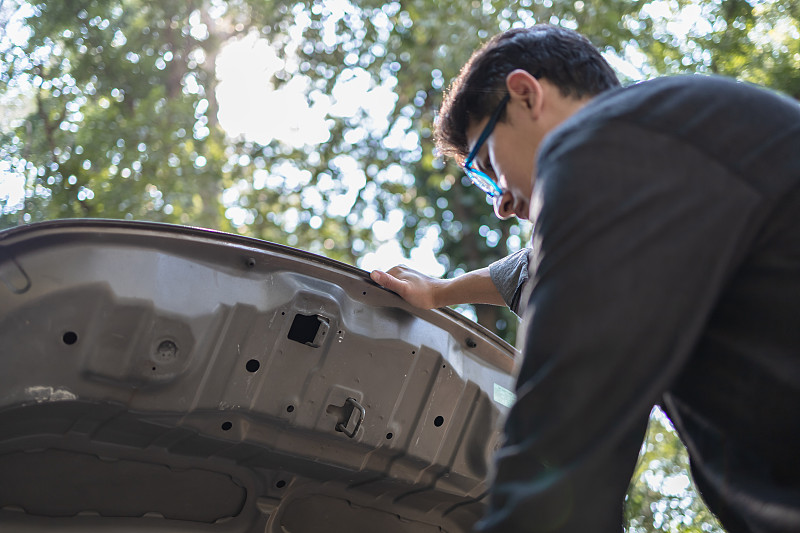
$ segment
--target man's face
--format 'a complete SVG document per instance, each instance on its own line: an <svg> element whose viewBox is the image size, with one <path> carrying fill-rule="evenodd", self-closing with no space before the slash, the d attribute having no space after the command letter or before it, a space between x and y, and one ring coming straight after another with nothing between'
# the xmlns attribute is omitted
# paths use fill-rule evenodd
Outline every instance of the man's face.
<svg viewBox="0 0 800 533"><path fill-rule="evenodd" d="M505 120L496 122L493 130L476 154L473 165L493 178L504 192L494 199L495 212L499 218L504 219L514 215L522 219L529 219L529 206L535 170L535 159L539 136L532 128L531 122L512 98L507 107ZM473 149L489 120L489 116L476 123L471 123L467 131L467 141Z"/></svg>

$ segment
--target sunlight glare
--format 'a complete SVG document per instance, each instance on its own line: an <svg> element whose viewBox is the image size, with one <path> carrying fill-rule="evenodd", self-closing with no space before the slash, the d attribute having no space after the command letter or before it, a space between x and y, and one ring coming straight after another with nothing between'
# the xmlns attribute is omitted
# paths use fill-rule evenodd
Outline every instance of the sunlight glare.
<svg viewBox="0 0 800 533"><path fill-rule="evenodd" d="M285 66L284 61L266 39L252 33L244 38L228 43L219 54L216 65L219 82L216 93L219 104L219 123L231 138L242 137L246 140L265 145L275 139L297 148L326 142L330 136L325 119L328 106L323 98L310 106L305 96L311 82L307 76L294 76L284 85L276 88L273 79L274 75Z"/></svg>
<svg viewBox="0 0 800 533"><path fill-rule="evenodd" d="M390 240L380 245L375 252L365 254L358 262L358 266L366 271L379 270L385 271L396 265L402 264L428 275L438 278L444 274L445 268L437 259L432 247L417 247L411 251L410 257L405 256L399 242L395 240Z"/></svg>

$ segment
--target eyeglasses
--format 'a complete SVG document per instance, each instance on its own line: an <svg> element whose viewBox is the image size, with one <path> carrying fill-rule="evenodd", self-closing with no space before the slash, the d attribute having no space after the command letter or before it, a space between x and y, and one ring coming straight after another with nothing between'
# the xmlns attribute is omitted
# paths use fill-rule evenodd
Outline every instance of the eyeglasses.
<svg viewBox="0 0 800 533"><path fill-rule="evenodd" d="M510 98L510 94L507 93L500 102L487 123L474 146L464 162L463 165L465 172L473 184L477 186L491 198L494 198L502 195L502 190L493 178L473 165L474 160L481 148L483 144L492 132L498 120Z"/></svg>

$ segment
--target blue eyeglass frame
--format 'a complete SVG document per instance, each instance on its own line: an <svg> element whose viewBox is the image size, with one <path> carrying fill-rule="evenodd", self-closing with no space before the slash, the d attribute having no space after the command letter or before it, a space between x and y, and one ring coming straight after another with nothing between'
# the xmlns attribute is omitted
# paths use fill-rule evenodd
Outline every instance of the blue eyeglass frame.
<svg viewBox="0 0 800 533"><path fill-rule="evenodd" d="M510 98L510 94L506 93L492 114L474 146L465 160L462 166L465 172L473 184L479 188L491 198L495 198L502 195L503 191L491 176L471 165L486 140L492 132L504 109Z"/></svg>

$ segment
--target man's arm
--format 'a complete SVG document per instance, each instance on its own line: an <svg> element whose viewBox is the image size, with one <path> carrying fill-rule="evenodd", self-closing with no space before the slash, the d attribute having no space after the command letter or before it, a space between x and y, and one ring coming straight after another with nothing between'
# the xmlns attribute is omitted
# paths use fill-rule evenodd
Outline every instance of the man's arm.
<svg viewBox="0 0 800 533"><path fill-rule="evenodd" d="M402 265L394 267L387 272L373 271L370 276L375 282L397 293L411 304L424 309L429 309L462 304L477 304L506 305L519 316L520 294L529 277L528 268L528 249L523 249L494 262L488 267L467 273L452 279L433 278Z"/></svg>
<svg viewBox="0 0 800 533"><path fill-rule="evenodd" d="M371 273L371 278L380 285L396 293L414 306L425 309L430 309L468 303L479 304L505 305L504 299L493 282L489 267L469 272L455 278L447 279L433 278L405 266L400 265L392 268L386 272L376 270Z"/></svg>

